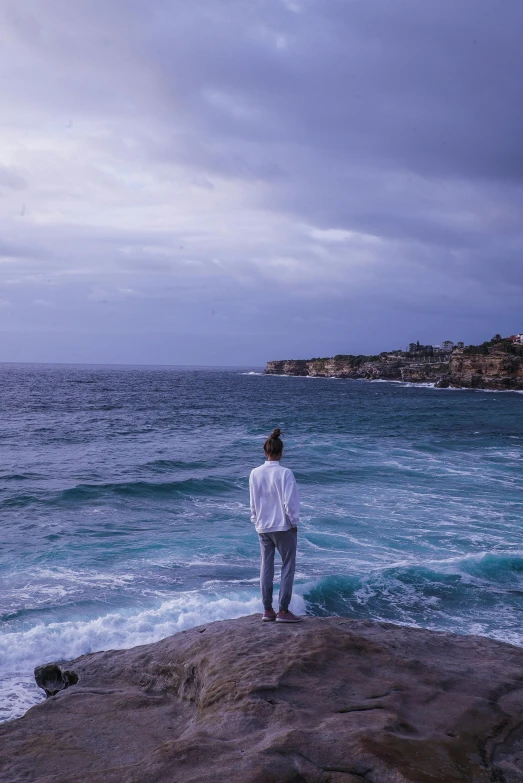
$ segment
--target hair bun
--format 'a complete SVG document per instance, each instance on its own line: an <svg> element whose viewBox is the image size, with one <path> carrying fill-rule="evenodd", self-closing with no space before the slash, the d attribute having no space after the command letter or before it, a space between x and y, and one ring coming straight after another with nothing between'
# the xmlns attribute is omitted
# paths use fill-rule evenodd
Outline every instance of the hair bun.
<svg viewBox="0 0 523 783"><path fill-rule="evenodd" d="M280 459L283 451L283 443L280 439L281 432L281 428L275 428L265 442L264 447L265 453L269 459Z"/></svg>

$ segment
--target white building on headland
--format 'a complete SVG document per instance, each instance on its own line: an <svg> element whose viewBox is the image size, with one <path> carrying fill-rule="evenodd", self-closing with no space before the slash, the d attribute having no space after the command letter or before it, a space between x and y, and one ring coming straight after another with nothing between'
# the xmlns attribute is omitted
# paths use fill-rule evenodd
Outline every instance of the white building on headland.
<svg viewBox="0 0 523 783"><path fill-rule="evenodd" d="M464 342L459 342L455 343L450 340L444 340L441 344L425 345L421 345L419 342L415 343L410 343L405 352L408 353L418 353L433 354L451 353L456 348L462 349L464 346Z"/></svg>

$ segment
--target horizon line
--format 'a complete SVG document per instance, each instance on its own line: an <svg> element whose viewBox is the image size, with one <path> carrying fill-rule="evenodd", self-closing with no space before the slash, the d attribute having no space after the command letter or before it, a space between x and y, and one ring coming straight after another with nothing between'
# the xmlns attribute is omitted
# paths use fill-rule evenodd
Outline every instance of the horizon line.
<svg viewBox="0 0 523 783"><path fill-rule="evenodd" d="M107 362L58 362L6 361L0 360L0 366L35 366L55 366L78 367L146 367L185 368L196 369L200 368L211 369L242 369L262 367L262 365L248 364L249 365L237 364L226 365L188 364L169 364L147 363L129 363Z"/></svg>

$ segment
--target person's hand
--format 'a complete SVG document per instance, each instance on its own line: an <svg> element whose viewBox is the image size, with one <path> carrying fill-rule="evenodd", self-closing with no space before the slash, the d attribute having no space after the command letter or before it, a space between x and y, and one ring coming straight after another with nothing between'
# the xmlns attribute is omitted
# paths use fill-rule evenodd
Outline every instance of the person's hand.
<svg viewBox="0 0 523 783"><path fill-rule="evenodd" d="M297 533L298 528L296 527L298 526L292 526L291 528L293 532Z"/></svg>

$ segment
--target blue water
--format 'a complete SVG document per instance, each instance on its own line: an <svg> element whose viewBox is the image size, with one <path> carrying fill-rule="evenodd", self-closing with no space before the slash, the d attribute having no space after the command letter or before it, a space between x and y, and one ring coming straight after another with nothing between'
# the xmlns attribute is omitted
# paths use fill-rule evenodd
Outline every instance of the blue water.
<svg viewBox="0 0 523 783"><path fill-rule="evenodd" d="M284 463L295 471L303 503L294 609L303 613L371 618L463 633L479 633L523 646L522 610L523 606L523 394L448 390L388 383L265 376L240 369L204 370L182 368L33 366L2 365L0 375L0 721L18 716L42 697L31 679L35 664L101 649L120 648L148 642L200 623L259 611L257 538L248 516L248 473L263 460L263 438L277 425L286 432Z"/></svg>

